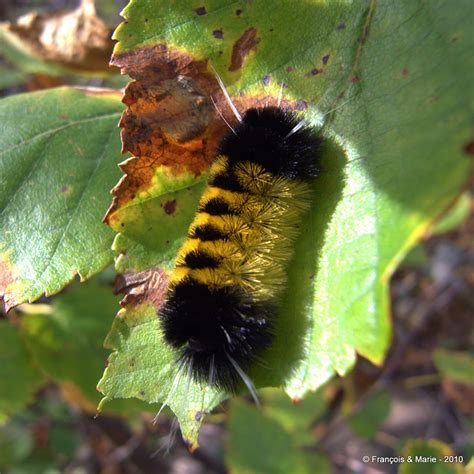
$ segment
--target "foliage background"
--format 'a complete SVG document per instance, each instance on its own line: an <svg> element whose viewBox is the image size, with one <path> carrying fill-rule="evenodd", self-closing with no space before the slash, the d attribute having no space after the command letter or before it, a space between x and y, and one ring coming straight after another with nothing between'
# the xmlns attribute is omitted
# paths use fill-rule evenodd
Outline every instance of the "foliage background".
<svg viewBox="0 0 474 474"><path fill-rule="evenodd" d="M395 337L384 367L377 367L360 357L349 376L333 380L295 407L278 391L268 389L262 392L264 408L260 411L239 399L225 404L202 426L201 449L190 455L178 439L167 457L151 456L170 429L170 418L164 417L155 426L150 422L158 407L127 400L115 400L99 418L93 418L100 395L95 389L108 353L101 345L115 316L117 301L110 290L115 273L110 268L82 286L74 282L55 298L43 297L34 304L26 304L2 315L0 337L1 380L0 397L0 469L10 472L104 472L165 472L180 469L196 472L326 472L331 465L341 472L366 471L362 456L405 455L416 452L462 454L467 463L472 453L472 328L473 251L472 184L434 231L425 233L425 242L410 252L391 282L392 315ZM84 278L95 272L113 257L96 255L97 269L83 267L79 257L88 251L78 233L91 234L80 222L100 220L103 208L98 204L93 213L76 211L83 195L66 192L66 201L57 203L56 215L65 215L64 227L71 221L69 212L79 213L78 228L71 227L65 246L70 254L59 251L60 263L34 275L41 262L41 253L36 260L22 252L37 229L33 226L25 233L39 209L30 202L44 202L41 181L16 195L15 209L30 209L23 222L7 217L10 245L18 255L17 260L31 263L32 279L24 285L32 299L38 298L45 283L51 294L61 289L53 283L75 267ZM96 77L63 69L30 55L11 54L10 43L3 38L2 49L3 95L67 84L121 87L126 81L116 76ZM103 182L101 202L108 204L108 191L120 178L118 142L112 140L100 149L101 127L90 126L85 133L97 133L97 145L89 134L87 154L95 157L88 166L103 173L96 174L98 189ZM55 92L44 91L35 96L45 116L35 125L37 133L60 125L47 123L51 117L72 113L64 105L71 101L79 105L81 93L67 90L59 104ZM78 130L68 126L52 145L44 170L53 169L61 163L62 144L69 143L68 154ZM19 165L14 168L10 182L21 181L37 158L36 144L16 150ZM23 95L3 103L4 122L19 113L13 128L25 117ZM103 110L104 98L91 96L80 100L99 101L104 120L117 121L122 108L113 94L109 94L109 110ZM87 168L70 167L71 188L79 189L84 182L90 190ZM85 103L83 109L78 106L68 118L86 125L96 120ZM113 25L117 20L118 6L99 1L99 13ZM32 6L2 2L6 19L12 19ZM374 462L369 464L379 472L395 472L397 467ZM462 472L461 464L442 465L443 472ZM65 3L38 4L38 8L52 11ZM433 124L426 120L423 125L427 137L433 137ZM130 248L130 242L117 241L114 249ZM469 75L460 71L460 82L469 85ZM103 225L103 243L107 243L109 229ZM40 112L27 103L31 116L38 116ZM14 142L2 144L5 149L14 146ZM429 154L422 165L428 170ZM426 202L427 209L439 206ZM405 135L411 137L408 124ZM54 186L54 175L48 184Z"/></svg>

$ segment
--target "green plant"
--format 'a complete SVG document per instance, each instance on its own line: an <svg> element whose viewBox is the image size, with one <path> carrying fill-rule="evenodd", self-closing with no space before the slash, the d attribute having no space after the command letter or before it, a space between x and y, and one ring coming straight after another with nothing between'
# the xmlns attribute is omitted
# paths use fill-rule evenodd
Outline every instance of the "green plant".
<svg viewBox="0 0 474 474"><path fill-rule="evenodd" d="M222 136L224 127L211 107L201 110L202 122L189 120L190 97L182 96L176 78L184 75L202 98L218 91L210 64L218 71L241 107L276 98L283 81L286 102L303 110L305 118L315 126L323 126L326 139L322 175L314 187L314 206L298 241L274 344L264 355L266 367L255 367L251 375L257 386L282 386L291 398L298 401L336 374L344 375L353 367L357 353L380 365L391 337L387 285L393 270L441 212L459 195L471 169L472 140L470 126L472 86L468 76L473 64L469 18L446 2L403 1L392 4L373 0L367 3L271 2L263 1L226 3L221 0L176 3L132 0L123 13L126 20L116 31L117 44L111 61L134 79L123 96L127 109L121 122L124 149L135 156L120 166L125 174L114 190L114 200L103 225L101 221L110 203L108 193L119 181L120 138L116 126L123 111L119 93L64 88L14 96L0 100L0 177L0 287L7 309L60 292L77 274L85 281L115 260L116 271L123 275L126 297L106 339L107 347L113 350L99 388L105 396L101 405L115 398L137 398L150 403L168 403L178 418L185 438L195 445L202 417L230 395L183 381L175 390L171 390L177 374L172 351L162 343L155 307L163 292L159 276L170 269L194 212L205 181L211 146L203 150L192 135L175 144L177 122L162 119L167 110L178 112L186 130L195 129L212 144ZM4 335L35 361L29 368L17 350L24 372L22 394L32 394L42 377L75 380L90 404L96 402L85 367L55 372L40 346L46 341L35 337L35 324L43 324L40 317L27 318L15 329L7 328ZM76 316L85 322L50 339L85 336L87 324L96 325L97 299L89 298L90 310ZM16 399L13 391L0 396L0 413L7 415L23 406L32 398ZM173 101L164 106L158 97L165 87ZM99 344L99 332L92 339Z"/></svg>

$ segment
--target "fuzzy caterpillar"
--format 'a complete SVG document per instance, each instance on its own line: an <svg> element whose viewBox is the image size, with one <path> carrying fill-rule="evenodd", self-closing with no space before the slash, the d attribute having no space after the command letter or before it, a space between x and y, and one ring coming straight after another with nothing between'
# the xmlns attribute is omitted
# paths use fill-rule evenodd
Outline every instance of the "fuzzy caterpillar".
<svg viewBox="0 0 474 474"><path fill-rule="evenodd" d="M242 379L251 390L252 385L245 373L263 350L272 344L273 330L287 278L286 271L303 216L311 204L311 182L318 174L319 149L323 139L316 129L302 125L296 114L274 107L250 108L241 121L222 141L217 157L211 167L208 185L201 198L197 214L188 231L188 237L178 254L161 314L165 340L177 350L180 366L187 367L194 380L233 392L237 390Z"/></svg>

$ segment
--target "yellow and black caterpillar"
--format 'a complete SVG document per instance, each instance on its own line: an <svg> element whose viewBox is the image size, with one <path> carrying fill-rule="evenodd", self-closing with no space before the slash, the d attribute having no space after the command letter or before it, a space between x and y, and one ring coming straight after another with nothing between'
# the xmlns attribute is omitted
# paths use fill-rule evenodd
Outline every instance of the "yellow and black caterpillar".
<svg viewBox="0 0 474 474"><path fill-rule="evenodd" d="M171 275L166 300L161 310L165 340L178 350L181 367L187 366L195 380L235 392L241 379L249 386L245 372L261 352L272 343L272 329L279 310L280 298L286 283L286 267L290 259L302 219L311 202L311 182L318 174L319 149L323 139L314 128L303 126L296 115L276 107L249 109L237 127L223 139L217 157L211 167L208 185L201 199L197 214L189 229L188 237L178 254L175 267Z"/></svg>

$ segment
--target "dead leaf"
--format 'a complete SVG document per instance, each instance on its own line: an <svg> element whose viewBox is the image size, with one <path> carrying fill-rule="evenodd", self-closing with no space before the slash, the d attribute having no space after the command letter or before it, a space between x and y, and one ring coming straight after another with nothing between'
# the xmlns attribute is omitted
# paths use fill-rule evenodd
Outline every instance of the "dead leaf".
<svg viewBox="0 0 474 474"><path fill-rule="evenodd" d="M162 303L167 289L168 277L167 273L158 267L154 267L147 270L139 272L129 272L117 275L114 285L114 294L121 293L125 295L120 303L122 306L133 305L137 305L146 300L152 303L158 310Z"/></svg>
<svg viewBox="0 0 474 474"><path fill-rule="evenodd" d="M158 167L166 166L176 175L187 173L198 176L207 170L216 155L220 142L229 129L222 117L216 111L216 107L230 125L236 121L213 72L206 61L200 60L181 50L168 48L164 43L150 47L138 48L112 57L111 64L121 68L122 73L131 76L134 80L129 83L124 93L123 102L127 107L123 114L120 122L122 141L122 152L129 152L134 156L120 165L125 175L112 191L114 199L103 221L109 223L114 213L141 192L146 191L152 186L152 180ZM257 107L267 104L276 104L276 98L264 96L239 96L231 98L242 114L250 107ZM284 107L297 108L297 104L284 101Z"/></svg>
<svg viewBox="0 0 474 474"><path fill-rule="evenodd" d="M84 71L104 71L111 72L108 63L113 47L111 36L112 31L101 19L97 17L93 0L82 0L78 8L70 13L56 12L45 14L33 12L21 17L14 23L7 23L6 28L12 33L16 34L23 44L37 56L48 62L55 63L73 69L78 69Z"/></svg>

